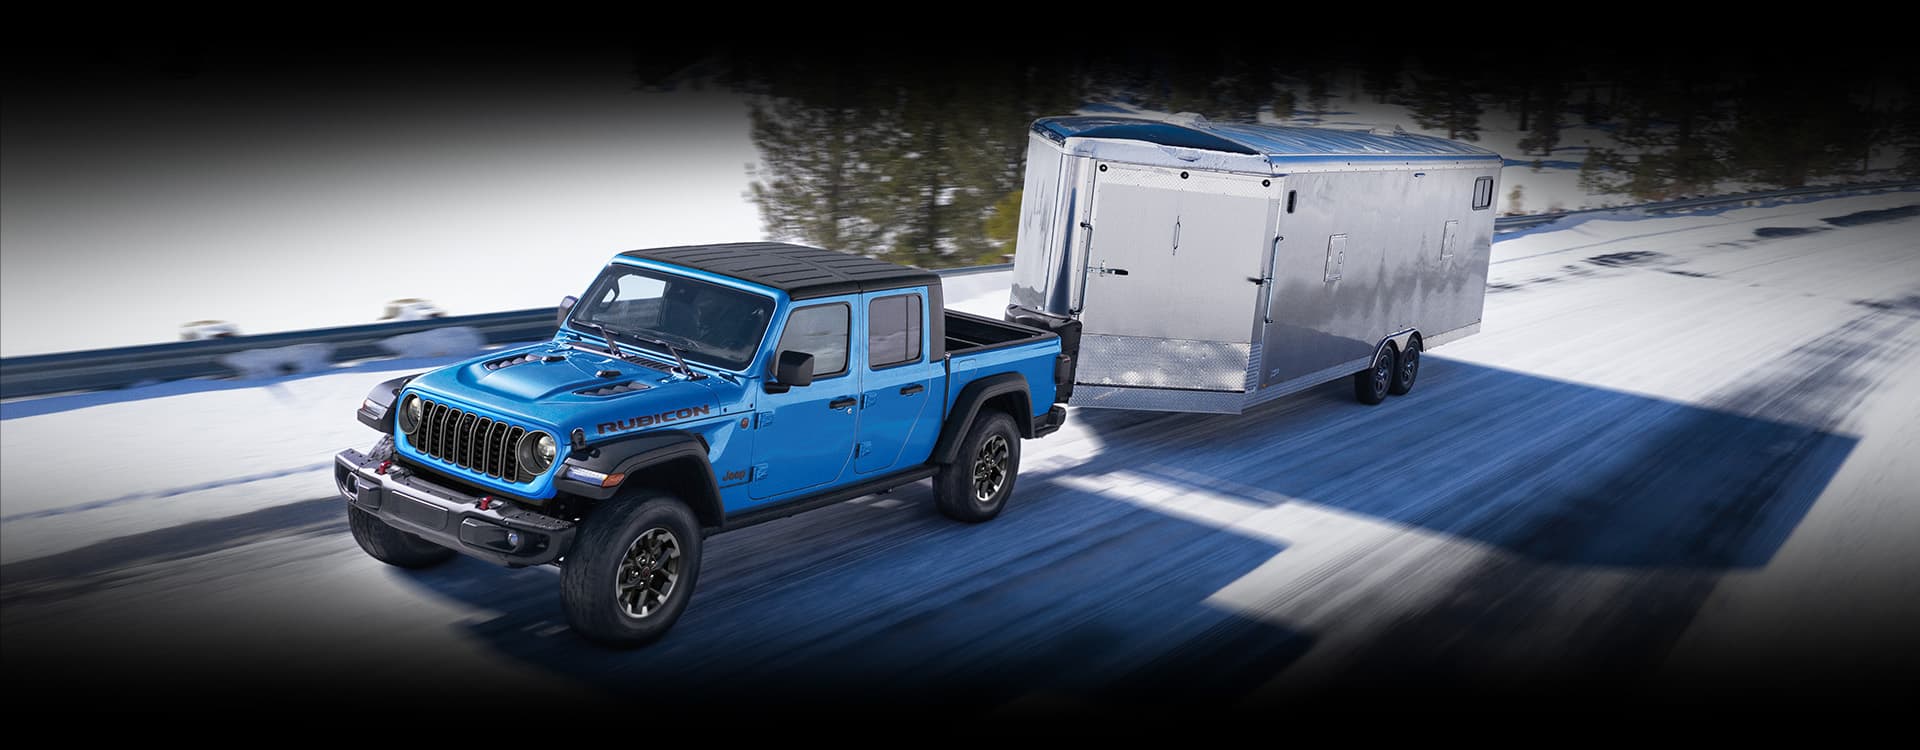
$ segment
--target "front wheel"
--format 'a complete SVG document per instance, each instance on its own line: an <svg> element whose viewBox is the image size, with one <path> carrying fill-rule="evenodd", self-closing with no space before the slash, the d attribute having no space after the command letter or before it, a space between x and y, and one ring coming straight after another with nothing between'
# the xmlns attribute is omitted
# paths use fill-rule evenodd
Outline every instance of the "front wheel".
<svg viewBox="0 0 1920 750"><path fill-rule="evenodd" d="M349 503L348 508L349 525L353 538L366 553L379 561L402 568L415 569L430 567L447 561L455 556L455 552L414 535L391 527L372 514Z"/></svg>
<svg viewBox="0 0 1920 750"><path fill-rule="evenodd" d="M963 522L978 523L992 519L1000 513L1012 492L1017 475L1020 451L1020 435L1012 417L1003 411L989 411L978 416L963 441L955 461L941 468L934 481L936 505L944 515Z"/></svg>
<svg viewBox="0 0 1920 750"><path fill-rule="evenodd" d="M633 648L663 637L687 607L698 576L702 545L698 520L684 502L668 494L648 493L601 503L587 519L562 563L562 604L573 630L591 640L617 648Z"/></svg>

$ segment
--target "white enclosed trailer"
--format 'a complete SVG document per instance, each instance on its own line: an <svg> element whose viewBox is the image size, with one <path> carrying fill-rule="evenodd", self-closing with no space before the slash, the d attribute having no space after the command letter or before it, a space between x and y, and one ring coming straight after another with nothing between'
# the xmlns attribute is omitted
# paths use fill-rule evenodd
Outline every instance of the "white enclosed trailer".
<svg viewBox="0 0 1920 750"><path fill-rule="evenodd" d="M1501 157L1491 151L1444 139L1402 132L1212 123L1191 114L1161 120L1106 116L1044 117L1031 130L1008 318L1079 336L1070 404L1093 407L1227 413L1351 374L1361 400L1376 403L1385 391L1368 394L1370 381L1384 365L1394 393L1411 386L1420 351L1478 331L1481 322Z"/></svg>

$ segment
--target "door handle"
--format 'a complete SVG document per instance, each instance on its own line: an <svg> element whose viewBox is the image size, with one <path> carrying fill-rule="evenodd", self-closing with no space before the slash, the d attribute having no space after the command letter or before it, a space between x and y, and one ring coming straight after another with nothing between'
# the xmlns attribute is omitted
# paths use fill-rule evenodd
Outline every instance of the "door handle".
<svg viewBox="0 0 1920 750"><path fill-rule="evenodd" d="M832 400L828 405L830 409L835 410L850 408L856 405L859 402L854 398L850 396Z"/></svg>
<svg viewBox="0 0 1920 750"><path fill-rule="evenodd" d="M902 395L914 395L923 392L925 389L923 385L919 384L915 384L903 387L898 391Z"/></svg>

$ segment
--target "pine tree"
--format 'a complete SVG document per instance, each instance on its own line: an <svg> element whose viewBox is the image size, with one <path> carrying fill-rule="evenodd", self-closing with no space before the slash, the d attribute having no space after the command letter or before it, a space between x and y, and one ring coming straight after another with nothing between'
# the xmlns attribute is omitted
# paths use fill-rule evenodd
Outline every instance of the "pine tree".
<svg viewBox="0 0 1920 750"><path fill-rule="evenodd" d="M1528 133L1518 144L1524 152L1549 156L1559 143L1566 100L1566 87L1557 80L1547 80L1537 84L1532 101L1534 110Z"/></svg>
<svg viewBox="0 0 1920 750"><path fill-rule="evenodd" d="M760 208L767 236L777 239L801 241L848 252L873 253L879 228L870 220L866 186L873 178L872 163L861 158L878 125L858 89L833 76L801 91L788 91L786 96L760 96L750 109L750 134L761 154L762 166L754 171L749 196Z"/></svg>
<svg viewBox="0 0 1920 750"><path fill-rule="evenodd" d="M1449 139L1477 141L1479 134L1479 120L1483 110L1476 94L1478 87L1472 79L1473 63L1449 56L1423 64L1423 74L1415 78L1416 84L1410 94L1413 120L1422 128L1445 131Z"/></svg>
<svg viewBox="0 0 1920 750"><path fill-rule="evenodd" d="M1811 178L1854 171L1871 134L1872 121L1845 89L1800 69L1784 66L1762 71L1737 93L1732 127L1726 135L1728 167L1737 174L1753 180L1790 187L1803 185Z"/></svg>
<svg viewBox="0 0 1920 750"><path fill-rule="evenodd" d="M1291 120L1295 113L1297 105L1297 96L1289 89L1280 89L1275 93L1271 111L1276 118L1283 121Z"/></svg>
<svg viewBox="0 0 1920 750"><path fill-rule="evenodd" d="M1382 54L1377 58L1365 65L1363 90L1378 103L1386 103L1399 92L1402 69L1399 59L1395 56Z"/></svg>

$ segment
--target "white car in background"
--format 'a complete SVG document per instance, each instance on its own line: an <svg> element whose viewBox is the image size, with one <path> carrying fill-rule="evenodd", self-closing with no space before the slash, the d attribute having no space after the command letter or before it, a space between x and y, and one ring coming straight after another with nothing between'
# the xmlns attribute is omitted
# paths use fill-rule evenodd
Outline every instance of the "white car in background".
<svg viewBox="0 0 1920 750"><path fill-rule="evenodd" d="M447 312L429 300L417 298L402 298L388 301L381 321L410 321L445 317Z"/></svg>
<svg viewBox="0 0 1920 750"><path fill-rule="evenodd" d="M240 335L240 331L236 325L230 322L221 320L199 320L182 324L180 331L180 338L184 341L194 341L234 337Z"/></svg>

